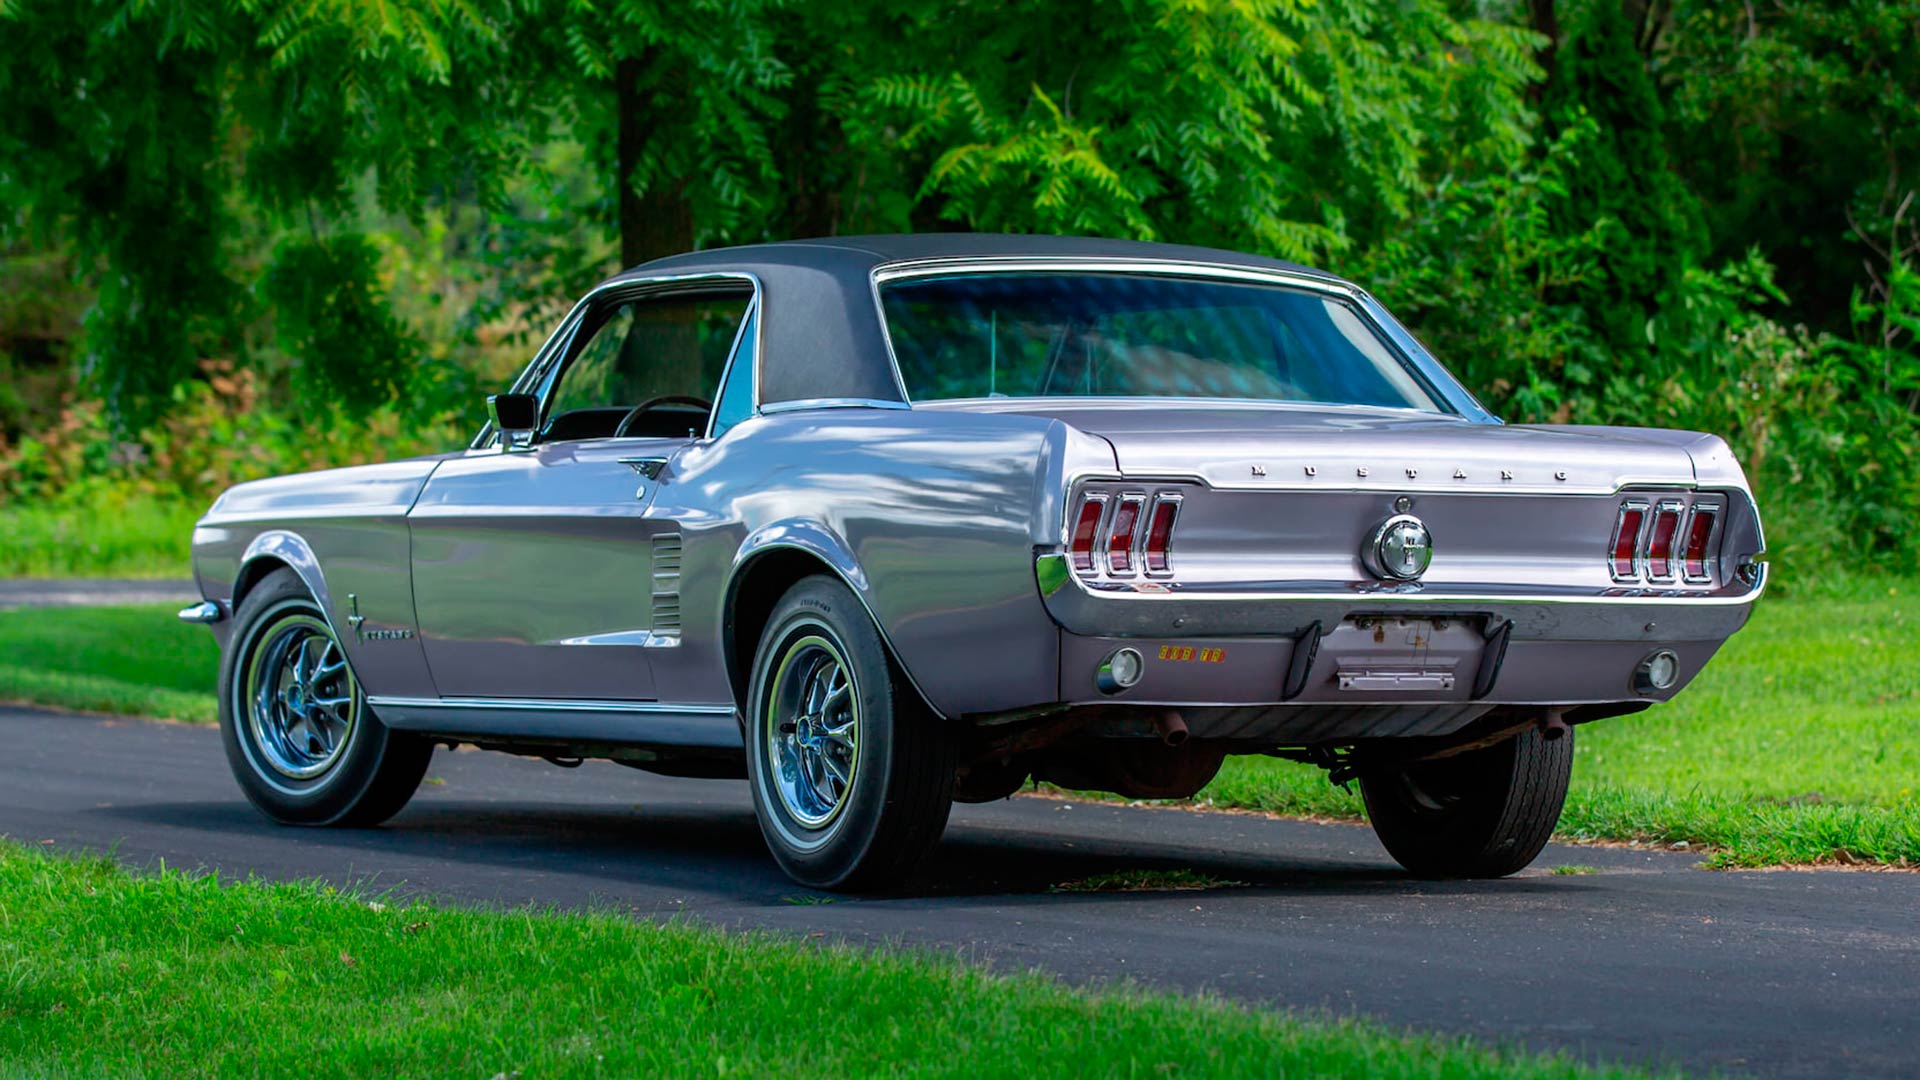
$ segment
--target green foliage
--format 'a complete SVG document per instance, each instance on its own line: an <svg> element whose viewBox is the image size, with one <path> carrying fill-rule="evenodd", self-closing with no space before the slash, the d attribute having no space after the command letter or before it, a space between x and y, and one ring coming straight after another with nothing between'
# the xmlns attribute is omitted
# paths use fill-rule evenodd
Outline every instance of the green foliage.
<svg viewBox="0 0 1920 1080"><path fill-rule="evenodd" d="M418 352L418 344L394 316L377 279L379 254L363 236L338 234L321 241L291 241L282 244L261 283L261 294L274 310L280 347L291 356L304 358L297 371L310 385L310 399L334 401L358 415L394 398L407 384L408 360Z"/></svg>
<svg viewBox="0 0 1920 1080"><path fill-rule="evenodd" d="M547 331L567 298L616 266L693 246L812 234L949 228L1100 233L1247 249L1325 265L1373 288L1496 412L1516 421L1663 424L1725 434L1757 486L1788 568L1814 554L1866 562L1920 557L1915 255L1914 176L1920 176L1920 0L1627 6L1576 0L1511 5L1307 3L1303 0L1076 0L1009 14L995 5L625 0L9 0L0 14L0 321L0 489L11 495L152 494L171 483L193 500L229 477L458 441L478 402ZM209 385L248 375L254 398L211 457L192 450L172 414L205 414ZM48 266L78 282L70 297L44 286Z"/></svg>

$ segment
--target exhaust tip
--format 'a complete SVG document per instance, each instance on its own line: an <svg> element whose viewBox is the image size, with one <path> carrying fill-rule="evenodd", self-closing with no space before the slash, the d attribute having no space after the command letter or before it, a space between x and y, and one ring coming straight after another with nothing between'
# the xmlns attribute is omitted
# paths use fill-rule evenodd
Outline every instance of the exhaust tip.
<svg viewBox="0 0 1920 1080"><path fill-rule="evenodd" d="M1169 747L1179 747L1189 740L1190 732L1179 711L1167 710L1155 714L1154 723L1163 744Z"/></svg>

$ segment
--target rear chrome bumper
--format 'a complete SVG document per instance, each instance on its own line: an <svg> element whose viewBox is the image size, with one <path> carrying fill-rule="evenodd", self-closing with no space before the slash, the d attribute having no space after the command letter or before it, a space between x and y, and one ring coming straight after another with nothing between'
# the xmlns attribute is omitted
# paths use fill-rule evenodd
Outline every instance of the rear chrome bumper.
<svg viewBox="0 0 1920 1080"><path fill-rule="evenodd" d="M1366 617L1475 618L1511 623L1514 642L1720 643L1743 626L1765 585L1766 565L1759 563L1759 575L1750 587L1687 594L1621 589L1599 594L1499 591L1454 592L1415 586L1334 587L1343 591L1247 592L1184 590L1173 584L1154 591L1093 591L1072 575L1061 553L1045 551L1036 557L1036 574L1048 613L1070 634L1093 637L1184 639L1224 637L1297 637L1318 622L1324 629Z"/></svg>
<svg viewBox="0 0 1920 1080"><path fill-rule="evenodd" d="M1036 570L1048 610L1062 628L1060 683L1062 699L1072 703L1226 711L1211 724L1224 731L1305 732L1317 713L1344 734L1399 734L1408 718L1431 713L1434 722L1463 723L1494 705L1569 706L1666 701L1683 689L1748 617L1764 586L1764 565L1751 587L1690 594L1612 593L1581 595L1354 586L1343 591L1247 593L1096 590L1081 584L1043 554ZM1118 692L1097 678L1103 664L1121 647L1140 652L1144 674L1138 683ZM1659 691L1635 684L1635 672L1655 651L1672 653L1679 677Z"/></svg>

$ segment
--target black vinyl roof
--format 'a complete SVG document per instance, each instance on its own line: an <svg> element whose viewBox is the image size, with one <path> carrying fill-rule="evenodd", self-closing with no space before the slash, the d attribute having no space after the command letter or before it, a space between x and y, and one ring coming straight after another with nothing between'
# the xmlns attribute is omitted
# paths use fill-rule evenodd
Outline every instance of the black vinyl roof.
<svg viewBox="0 0 1920 1080"><path fill-rule="evenodd" d="M1332 276L1305 266L1271 258L1209 248L1101 238L967 233L925 233L798 240L706 250L654 260L617 275L611 282L667 275L738 272L753 274L762 285L760 388L761 403L829 398L901 401L902 394L889 357L870 283L872 271L887 264L937 259L1048 259L1181 261Z"/></svg>

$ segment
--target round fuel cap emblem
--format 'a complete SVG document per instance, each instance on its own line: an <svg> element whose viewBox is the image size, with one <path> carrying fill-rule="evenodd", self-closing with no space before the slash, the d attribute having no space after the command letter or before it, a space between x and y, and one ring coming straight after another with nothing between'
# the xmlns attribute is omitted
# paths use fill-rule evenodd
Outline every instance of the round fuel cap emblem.
<svg viewBox="0 0 1920 1080"><path fill-rule="evenodd" d="M1363 561L1369 571L1380 577L1398 580L1413 580L1419 578L1429 567L1432 557L1432 538L1423 522L1411 514L1398 514L1380 523L1362 550Z"/></svg>

